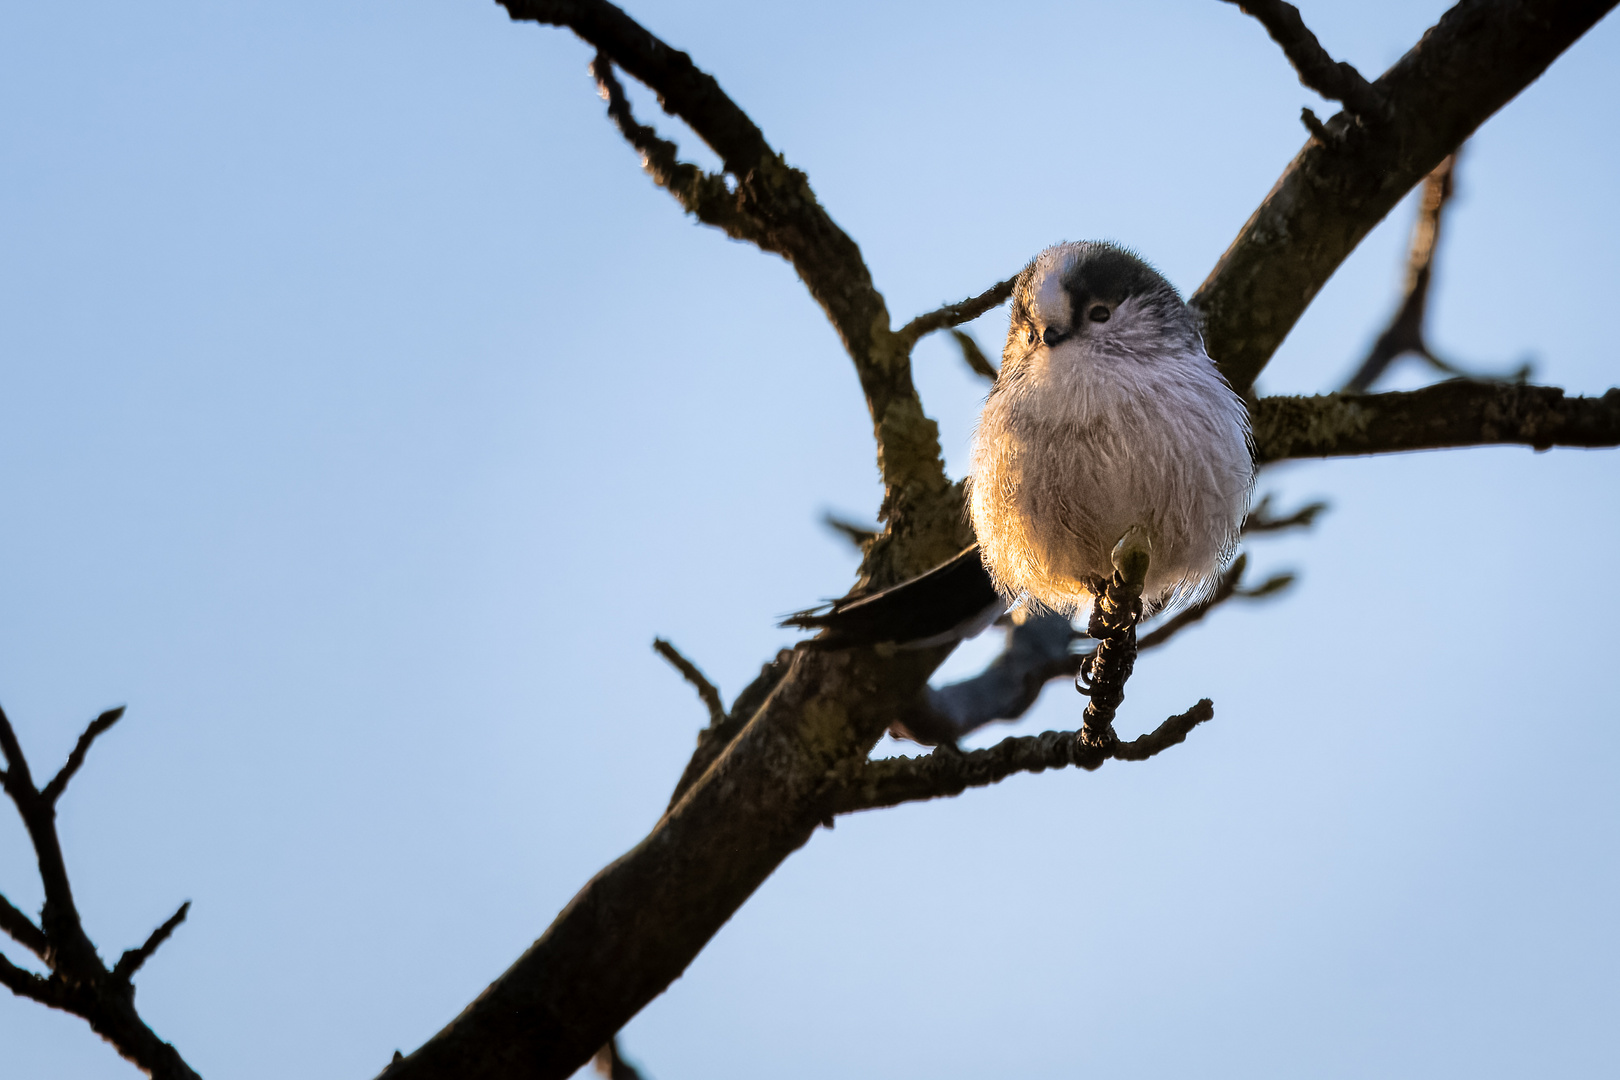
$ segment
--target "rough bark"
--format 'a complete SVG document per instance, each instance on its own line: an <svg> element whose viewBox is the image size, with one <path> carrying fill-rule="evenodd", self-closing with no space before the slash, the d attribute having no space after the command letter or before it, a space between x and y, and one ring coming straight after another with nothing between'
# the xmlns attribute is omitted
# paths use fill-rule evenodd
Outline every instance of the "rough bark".
<svg viewBox="0 0 1620 1080"><path fill-rule="evenodd" d="M1596 448L1620 446L1620 388L1609 389L1601 398L1567 397L1562 388L1452 381L1409 392L1393 392L1370 395L1334 394L1306 397L1277 396L1260 399L1252 413L1258 457L1263 463L1292 458L1334 457L1471 446L1514 444L1542 450L1555 446Z"/></svg>

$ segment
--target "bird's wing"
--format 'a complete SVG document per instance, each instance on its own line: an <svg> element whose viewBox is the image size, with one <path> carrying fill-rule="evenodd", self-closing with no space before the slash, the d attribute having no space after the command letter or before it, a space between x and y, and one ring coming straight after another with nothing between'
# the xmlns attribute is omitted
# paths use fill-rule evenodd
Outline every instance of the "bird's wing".
<svg viewBox="0 0 1620 1080"><path fill-rule="evenodd" d="M992 584L976 543L945 563L921 575L882 590L794 614L783 621L781 625L826 631L813 644L825 648L844 648L888 642L917 646L940 643L976 634L1004 610L1004 603Z"/></svg>

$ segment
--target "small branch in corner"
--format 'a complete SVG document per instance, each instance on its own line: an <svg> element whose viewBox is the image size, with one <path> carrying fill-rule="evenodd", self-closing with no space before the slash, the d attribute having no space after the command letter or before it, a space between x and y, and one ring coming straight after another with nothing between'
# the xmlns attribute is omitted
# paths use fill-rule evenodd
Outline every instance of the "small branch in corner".
<svg viewBox="0 0 1620 1080"><path fill-rule="evenodd" d="M667 640L655 638L653 648L675 668L689 684L694 687L708 711L711 727L720 725L727 717L719 691L692 662L687 659Z"/></svg>
<svg viewBox="0 0 1620 1080"><path fill-rule="evenodd" d="M1364 78L1354 66L1345 61L1335 61L1305 24L1297 8L1281 0L1227 0L1261 23L1271 37L1282 49L1303 85L1325 98L1343 103L1350 113L1367 120L1378 120L1388 116L1389 107L1384 95ZM1315 115L1306 110L1305 123L1310 128ZM1327 141L1312 127L1312 134Z"/></svg>

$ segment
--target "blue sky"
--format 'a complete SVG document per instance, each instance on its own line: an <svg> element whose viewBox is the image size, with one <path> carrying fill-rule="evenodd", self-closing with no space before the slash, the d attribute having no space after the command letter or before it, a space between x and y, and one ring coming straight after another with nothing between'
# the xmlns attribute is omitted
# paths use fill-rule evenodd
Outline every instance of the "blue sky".
<svg viewBox="0 0 1620 1080"><path fill-rule="evenodd" d="M138 979L142 1014L207 1077L366 1077L431 1034L516 957L587 878L645 834L684 764L704 712L648 644L669 636L732 696L789 637L775 618L849 586L855 555L816 524L825 509L869 519L879 499L868 422L847 358L787 265L685 220L608 125L584 69L591 53L568 33L512 23L492 3L159 3L0 6L0 695L39 771L54 767L97 711L129 704L63 801L60 821L80 905L104 955L116 957L189 897L192 917ZM844 819L786 863L623 1040L653 1077L1280 1077L1593 1075L1608 1066L1620 996L1620 803L1613 667L1620 456L1504 448L1291 466L1267 473L1262 489L1334 504L1312 535L1255 545L1258 569L1296 568L1302 583L1274 604L1226 611L1138 666L1119 727L1133 733L1210 695L1217 720L1152 763L1014 779L958 799ZM657 0L628 10L718 76L861 245L896 320L983 289L1059 238L1129 242L1190 293L1302 143L1301 105L1323 111L1253 20L1214 0L1133 4L678 3ZM1468 144L1438 269L1431 335L1445 353L1489 367L1535 355L1538 380L1596 394L1618 381L1610 318L1620 270L1620 27L1601 25ZM1261 381L1271 393L1330 389L1352 369L1394 304L1413 207L1408 199L1326 286ZM134 1075L78 1019L0 999L0 1042L15 1076L76 1079ZM1428 2L1302 6L1327 48L1372 75L1394 61L1444 9ZM983 386L934 339L918 347L917 380L958 476ZM22 829L0 813L0 891L27 910L41 899ZM1056 686L1023 723L981 737L1076 726L1080 700ZM960 675L995 648L981 640L950 662ZM971 329L993 349L1005 328L996 312ZM677 123L659 118L696 160L710 160Z"/></svg>

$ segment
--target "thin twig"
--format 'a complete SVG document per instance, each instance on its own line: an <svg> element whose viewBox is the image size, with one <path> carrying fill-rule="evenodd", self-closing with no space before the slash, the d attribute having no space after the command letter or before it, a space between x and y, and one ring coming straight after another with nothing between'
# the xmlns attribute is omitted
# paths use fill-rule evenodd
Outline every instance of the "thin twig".
<svg viewBox="0 0 1620 1080"><path fill-rule="evenodd" d="M1259 21L1282 50L1296 71L1302 84L1325 98L1342 102L1351 113L1370 119L1377 119L1386 115L1389 107L1382 93L1370 83L1349 62L1334 61L1303 21L1297 8L1281 0L1227 0Z"/></svg>
<svg viewBox="0 0 1620 1080"><path fill-rule="evenodd" d="M45 959L48 948L48 941L43 931L22 912L10 903L4 896L0 894L0 929L40 958Z"/></svg>
<svg viewBox="0 0 1620 1080"><path fill-rule="evenodd" d="M8 718L0 709L0 748L7 760L4 789L15 805L34 848L45 899L38 928L6 902L0 912L6 930L41 957L51 972L46 978L17 967L0 955L0 983L20 995L79 1016L126 1058L156 1080L199 1080L196 1074L173 1047L159 1038L135 1011L130 976L185 917L189 903L155 931L141 948L127 953L110 972L87 935L74 902L56 826L56 801L83 761L91 743L122 716L122 708L105 711L84 732L63 768L44 790L35 790L27 763Z"/></svg>
<svg viewBox="0 0 1620 1080"><path fill-rule="evenodd" d="M592 1063L597 1073L608 1080L644 1080L644 1074L621 1055L616 1036L598 1051Z"/></svg>
<svg viewBox="0 0 1620 1080"><path fill-rule="evenodd" d="M1273 496L1269 493L1250 509L1242 528L1244 535L1271 533L1311 527L1319 515L1327 509L1329 504L1324 501L1314 501L1303 506L1292 514L1279 517L1272 514L1271 507Z"/></svg>
<svg viewBox="0 0 1620 1080"><path fill-rule="evenodd" d="M988 786L1018 772L1035 772L1075 765L1090 771L1111 759L1142 761L1184 740L1193 727L1214 717L1212 703L1206 698L1181 715L1171 717L1152 732L1131 742L1116 742L1108 748L1083 745L1076 732L1047 732L1038 736L1010 737L988 749L966 752L937 752L926 756L892 758L866 762L843 783L834 796L833 813L847 813L960 794L969 787Z"/></svg>
<svg viewBox="0 0 1620 1080"><path fill-rule="evenodd" d="M879 530L875 527L858 524L839 517L829 511L822 516L822 524L845 539L858 548L864 548L878 535Z"/></svg>
<svg viewBox="0 0 1620 1080"><path fill-rule="evenodd" d="M1426 340L1427 301L1430 295L1444 212L1454 192L1456 163L1459 151L1447 156L1426 178L1419 210L1412 232L1401 303L1359 367L1342 388L1347 393L1366 393L1396 360L1407 355L1417 355L1442 375L1486 381L1523 383L1531 374L1532 365L1527 361L1511 372L1499 375L1476 373L1436 355Z"/></svg>
<svg viewBox="0 0 1620 1080"><path fill-rule="evenodd" d="M18 995L52 1007L61 1007L62 987L49 980L14 964L0 953L0 984Z"/></svg>
<svg viewBox="0 0 1620 1080"><path fill-rule="evenodd" d="M993 382L1000 376L998 370L991 362L972 335L954 327L951 332L961 351L964 361L973 372Z"/></svg>
<svg viewBox="0 0 1620 1080"><path fill-rule="evenodd" d="M91 746L95 739L112 727L124 715L125 707L121 706L105 711L92 721L81 735L63 767L41 792L41 796L49 803L54 804L60 797L69 782L82 765Z"/></svg>
<svg viewBox="0 0 1620 1080"><path fill-rule="evenodd" d="M916 317L903 326L896 334L906 352L922 337L937 330L955 327L978 318L1003 303L1010 297L1016 279L1016 275L998 283L980 294L962 301L945 305L935 310Z"/></svg>
<svg viewBox="0 0 1620 1080"><path fill-rule="evenodd" d="M641 155L643 168L659 185L669 191L686 211L706 223L722 229L734 238L758 241L759 236L753 220L739 210L734 192L728 188L723 178L706 172L695 165L679 161L677 144L659 136L654 128L637 122L622 86L613 72L613 60L605 53L599 51L589 67L607 107L609 116L621 134Z"/></svg>
<svg viewBox="0 0 1620 1080"><path fill-rule="evenodd" d="M128 982L185 919L189 911L191 901L185 901L172 916L157 928L139 948L125 951L110 974L114 980Z"/></svg>
<svg viewBox="0 0 1620 1080"><path fill-rule="evenodd" d="M723 722L726 715L720 692L691 661L686 658L667 640L655 638L653 648L673 666L695 689L708 710L711 726L716 726Z"/></svg>
<svg viewBox="0 0 1620 1080"><path fill-rule="evenodd" d="M722 90L714 77L696 67L686 53L668 46L615 5L598 0L499 0L513 20L525 20L570 27L580 38L607 54L633 77L658 91L663 109L679 117L721 157L727 170L741 176L772 152L761 130Z"/></svg>

